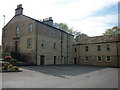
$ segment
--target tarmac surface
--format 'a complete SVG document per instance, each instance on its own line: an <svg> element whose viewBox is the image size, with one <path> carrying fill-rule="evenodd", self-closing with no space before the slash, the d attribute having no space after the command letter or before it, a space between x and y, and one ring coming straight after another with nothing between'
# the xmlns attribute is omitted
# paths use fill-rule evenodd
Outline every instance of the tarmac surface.
<svg viewBox="0 0 120 90"><path fill-rule="evenodd" d="M91 66L77 66L71 65L69 66L27 66L20 68L24 71L20 72L16 72L0 73L0 76L2 73L2 88L118 88L118 68L99 67Z"/></svg>

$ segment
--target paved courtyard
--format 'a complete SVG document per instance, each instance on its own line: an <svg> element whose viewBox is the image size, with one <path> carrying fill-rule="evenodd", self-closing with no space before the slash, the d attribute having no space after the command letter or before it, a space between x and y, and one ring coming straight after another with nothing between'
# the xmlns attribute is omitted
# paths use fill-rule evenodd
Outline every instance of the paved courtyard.
<svg viewBox="0 0 120 90"><path fill-rule="evenodd" d="M71 65L73 66L30 66L22 67L23 72L16 72L6 73L2 73L2 87L5 88L118 88L118 68L99 67L87 66L75 66Z"/></svg>

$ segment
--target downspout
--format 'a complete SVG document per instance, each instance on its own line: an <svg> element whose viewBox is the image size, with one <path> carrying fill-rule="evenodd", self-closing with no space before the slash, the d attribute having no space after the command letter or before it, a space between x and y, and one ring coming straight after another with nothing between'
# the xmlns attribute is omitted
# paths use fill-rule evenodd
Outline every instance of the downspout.
<svg viewBox="0 0 120 90"><path fill-rule="evenodd" d="M67 61L67 65L68 63L68 33L67 36L67 59L66 57Z"/></svg>
<svg viewBox="0 0 120 90"><path fill-rule="evenodd" d="M116 44L117 56L117 60L118 64L117 64L119 68L119 60L118 49L117 41L116 40Z"/></svg>
<svg viewBox="0 0 120 90"><path fill-rule="evenodd" d="M38 21L36 27L37 27L36 30L36 66L37 64L37 52L38 40Z"/></svg>
<svg viewBox="0 0 120 90"><path fill-rule="evenodd" d="M62 30L61 33L61 65L62 63L62 56L63 58L62 53Z"/></svg>

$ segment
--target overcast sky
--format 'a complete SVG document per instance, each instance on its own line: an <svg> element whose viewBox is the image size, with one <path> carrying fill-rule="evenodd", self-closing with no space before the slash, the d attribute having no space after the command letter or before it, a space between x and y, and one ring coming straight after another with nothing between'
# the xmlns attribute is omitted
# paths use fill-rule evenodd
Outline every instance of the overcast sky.
<svg viewBox="0 0 120 90"><path fill-rule="evenodd" d="M5 15L5 21L6 25L7 23L15 14L15 10L18 4L22 4L23 8L24 8L23 13L23 14L31 17L37 19L43 19L48 17L52 17L55 23L56 22L62 22L68 24L68 26L73 28L73 29L81 32L86 34L90 36L97 36L102 35L106 28L108 28L119 25L118 24L118 1L120 0L1 0L0 5L0 38L2 34L2 29L4 20L3 15ZM1 37L0 39L0 45L1 43Z"/></svg>

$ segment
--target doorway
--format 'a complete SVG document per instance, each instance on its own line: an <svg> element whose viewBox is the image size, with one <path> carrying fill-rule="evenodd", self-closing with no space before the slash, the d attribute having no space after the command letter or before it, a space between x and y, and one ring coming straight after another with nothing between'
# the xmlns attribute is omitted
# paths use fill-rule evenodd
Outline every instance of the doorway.
<svg viewBox="0 0 120 90"><path fill-rule="evenodd" d="M43 55L41 55L40 58L40 65L44 65L44 60L45 56Z"/></svg>
<svg viewBox="0 0 120 90"><path fill-rule="evenodd" d="M15 52L18 52L18 41L15 41Z"/></svg>
<svg viewBox="0 0 120 90"><path fill-rule="evenodd" d="M56 56L54 56L54 65L56 65Z"/></svg>
<svg viewBox="0 0 120 90"><path fill-rule="evenodd" d="M76 66L77 62L76 58L74 58L74 59L74 63Z"/></svg>

